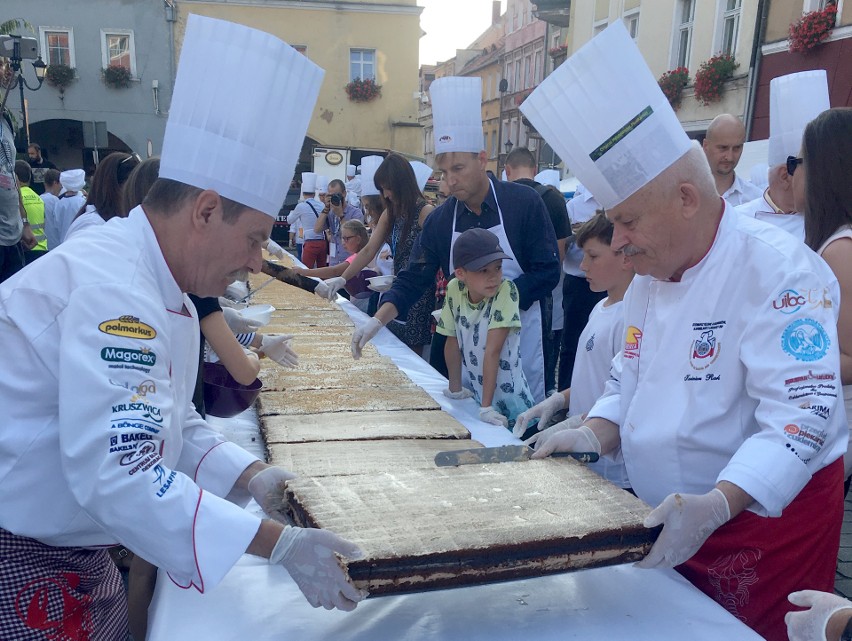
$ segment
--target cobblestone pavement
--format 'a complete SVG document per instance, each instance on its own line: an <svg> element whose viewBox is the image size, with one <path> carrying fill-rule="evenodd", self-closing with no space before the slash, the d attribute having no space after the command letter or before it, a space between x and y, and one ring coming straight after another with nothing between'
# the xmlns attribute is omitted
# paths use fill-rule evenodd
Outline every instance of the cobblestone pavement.
<svg viewBox="0 0 852 641"><path fill-rule="evenodd" d="M835 592L847 598L852 599L852 492L845 501L844 512L844 517L838 559L835 584Z"/></svg>

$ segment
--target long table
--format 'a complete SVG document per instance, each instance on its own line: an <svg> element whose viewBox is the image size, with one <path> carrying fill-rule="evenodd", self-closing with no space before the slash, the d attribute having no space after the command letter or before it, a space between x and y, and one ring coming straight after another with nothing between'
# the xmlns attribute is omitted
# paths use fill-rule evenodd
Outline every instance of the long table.
<svg viewBox="0 0 852 641"><path fill-rule="evenodd" d="M473 587L367 599L352 613L312 609L282 566L270 566L262 559L245 555L218 586L201 594L194 589L180 589L161 571L149 615L148 641L172 641L176 639L279 641L421 641L499 641L526 638L542 641L573 639L622 639L655 641L686 638L692 641L754 641L762 638L672 570L643 570L623 565ZM471 431L472 437L488 447L519 442L508 431L479 421L477 405L471 400L451 401L442 395L446 380L383 328L372 343ZM262 457L263 450L255 417L249 412L230 420L210 420L232 440ZM358 327L368 318L349 303L340 303ZM248 509L260 510L254 503Z"/></svg>

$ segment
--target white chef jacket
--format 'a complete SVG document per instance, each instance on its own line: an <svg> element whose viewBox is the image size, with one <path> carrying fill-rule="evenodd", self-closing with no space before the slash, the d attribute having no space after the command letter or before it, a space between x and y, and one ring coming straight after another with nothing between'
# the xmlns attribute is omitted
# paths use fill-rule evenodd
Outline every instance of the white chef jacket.
<svg viewBox="0 0 852 641"><path fill-rule="evenodd" d="M803 242L805 237L804 224L804 215L798 212L788 213L779 212L768 199L768 187L760 197L741 205L735 207L735 211L743 215L770 223L788 232Z"/></svg>
<svg viewBox="0 0 852 641"><path fill-rule="evenodd" d="M306 240L322 240L326 237L323 232L318 233L314 232L314 227L319 216L322 212L325 206L318 198L310 198L299 202L287 216L287 221L296 232L297 242L300 244Z"/></svg>
<svg viewBox="0 0 852 641"><path fill-rule="evenodd" d="M360 200L361 196L361 180L360 176L356 176L345 182L345 187L347 195L347 201L349 204L360 208L361 204Z"/></svg>
<svg viewBox="0 0 852 641"><path fill-rule="evenodd" d="M638 496L654 507L672 492L708 493L720 479L736 484L756 500L751 510L763 516L778 516L816 472L838 459L846 449L847 425L842 401L836 323L839 310L839 286L830 268L802 243L776 227L741 216L726 206L714 243L702 261L685 272L680 282L661 281L648 276L635 277L624 299L625 344L613 363L612 378L588 416L605 418L620 425L621 444L631 483Z"/></svg>
<svg viewBox="0 0 852 641"><path fill-rule="evenodd" d="M216 584L242 555L258 529L261 520L224 498L244 469L257 459L224 439L204 422L191 405L199 355L199 328L194 308L172 277L144 211L138 206L127 219L113 218L94 233L81 233L0 286L0 341L4 371L0 379L0 404L5 410L0 432L0 528L55 546L102 546L121 543L168 572L177 584L202 590Z"/></svg>
<svg viewBox="0 0 852 641"><path fill-rule="evenodd" d="M761 196L763 190L746 180L742 178L735 172L734 182L731 186L722 196L724 200L734 207L744 204Z"/></svg>
<svg viewBox="0 0 852 641"><path fill-rule="evenodd" d="M81 230L93 227L99 227L104 224L104 220L93 205L86 205L85 211L74 219L69 226L65 235L65 241L80 232Z"/></svg>

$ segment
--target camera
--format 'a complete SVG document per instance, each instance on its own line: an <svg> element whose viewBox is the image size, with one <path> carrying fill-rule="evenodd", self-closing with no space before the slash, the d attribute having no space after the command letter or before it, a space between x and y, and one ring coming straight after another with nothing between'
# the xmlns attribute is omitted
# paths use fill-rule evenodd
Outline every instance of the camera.
<svg viewBox="0 0 852 641"><path fill-rule="evenodd" d="M38 44L35 38L29 37L23 37L16 35L0 35L0 57L24 59L36 59L38 56Z"/></svg>
<svg viewBox="0 0 852 641"><path fill-rule="evenodd" d="M335 206L340 206L343 202L343 198L341 194L332 194L330 197L330 203Z"/></svg>

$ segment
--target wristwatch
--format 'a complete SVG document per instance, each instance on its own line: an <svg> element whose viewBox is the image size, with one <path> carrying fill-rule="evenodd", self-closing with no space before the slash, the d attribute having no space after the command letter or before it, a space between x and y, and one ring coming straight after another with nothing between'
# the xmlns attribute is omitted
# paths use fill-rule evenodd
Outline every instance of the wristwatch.
<svg viewBox="0 0 852 641"><path fill-rule="evenodd" d="M30 224L27 218L26 217L22 217L22 224L24 225L28 225Z"/></svg>

